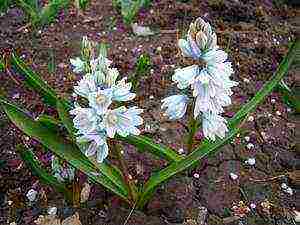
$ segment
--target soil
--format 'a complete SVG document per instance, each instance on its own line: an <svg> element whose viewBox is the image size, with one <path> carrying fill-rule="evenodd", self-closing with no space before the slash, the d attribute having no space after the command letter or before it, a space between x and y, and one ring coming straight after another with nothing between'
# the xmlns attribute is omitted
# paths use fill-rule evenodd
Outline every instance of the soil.
<svg viewBox="0 0 300 225"><path fill-rule="evenodd" d="M181 1L169 0L153 0L149 8L140 11L136 20L140 24L161 31L154 36L138 37L122 21L122 17L109 0L97 1L93 0L83 13L72 7L61 12L56 20L50 25L34 30L26 27L27 21L22 11L15 7L11 7L8 12L0 17L0 48L2 52L14 50L62 96L71 98L72 88L79 78L73 74L68 60L78 55L82 36L86 35L93 40L107 43L109 47L109 57L123 76L131 76L136 61L141 54L146 53L151 56L151 72L141 78L137 91L138 98L136 104L145 109L145 124L144 133L153 137L156 142L165 144L179 151L182 147L187 155L185 142L187 117L180 122L171 122L161 115L160 100L176 91L171 79L174 69L179 67L181 60L177 53L177 38L185 33L190 22L201 15L217 30L219 46L227 51L234 66L235 72L232 79L239 82L239 86L234 88L233 105L227 108L225 115L228 119L246 102L253 96L272 75L287 52L289 42L295 38L300 12L296 1L247 0L200 0ZM134 210L127 225L202 224L293 224L291 219L293 210L300 210L300 204L296 200L300 188L286 175L300 169L299 144L297 140L297 118L293 110L284 105L281 94L274 91L256 110L252 115L253 119L246 122L242 133L212 157L206 159L191 171L180 175L160 187L143 212ZM33 148L46 167L50 166L50 154L44 151L40 145L27 137L13 126L3 112L0 112L0 225L15 222L19 225L33 225L38 216L47 213L48 206L56 206L60 217L65 218L78 211L83 225L122 225L130 213L131 209L110 193L98 186L93 186L89 200L83 207L75 208L67 205L62 196L56 193L49 187L41 184L38 180L22 162L15 150L16 143L24 143ZM25 107L34 118L43 113L55 115L54 109L44 104L38 95L24 86L15 72L0 74L0 93L5 95L11 100ZM129 164L130 173L136 182L142 182L154 172L166 165L166 162L138 153L132 146L126 145L124 155ZM234 207L242 201L249 206L251 203L257 205L245 217L236 218ZM292 88L299 86L299 72L293 67L284 78L285 82ZM32 188L39 190L40 199L33 204L29 204L25 194ZM294 190L292 195L284 192L280 186L284 182ZM254 156L257 163L253 166L246 165L245 160ZM269 211L263 206L267 201L272 205ZM198 141L202 141L203 136L200 131L196 136ZM234 180L230 178L231 172L239 176ZM249 143L254 145L249 150Z"/></svg>

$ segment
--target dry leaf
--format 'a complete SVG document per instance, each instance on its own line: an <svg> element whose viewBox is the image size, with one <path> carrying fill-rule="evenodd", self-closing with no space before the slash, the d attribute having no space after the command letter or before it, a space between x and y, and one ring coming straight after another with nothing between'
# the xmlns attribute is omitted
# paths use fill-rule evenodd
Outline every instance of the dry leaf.
<svg viewBox="0 0 300 225"><path fill-rule="evenodd" d="M89 197L91 188L92 187L88 184L90 183L85 182L87 183L84 183L81 193L81 195L80 202L83 203L87 201Z"/></svg>
<svg viewBox="0 0 300 225"><path fill-rule="evenodd" d="M38 225L61 225L60 221L61 220L56 217L57 216L50 215L42 216L42 215L34 222Z"/></svg>
<svg viewBox="0 0 300 225"><path fill-rule="evenodd" d="M133 33L138 36L147 36L154 35L154 32L152 31L151 30L149 27L140 26L136 23L135 23L131 25L132 27Z"/></svg>
<svg viewBox="0 0 300 225"><path fill-rule="evenodd" d="M74 215L67 218L60 224L62 225L82 225L81 221L79 219L79 214L76 212Z"/></svg>
<svg viewBox="0 0 300 225"><path fill-rule="evenodd" d="M290 179L292 184L296 185L300 185L300 170L294 170L296 171L288 172L288 176Z"/></svg>

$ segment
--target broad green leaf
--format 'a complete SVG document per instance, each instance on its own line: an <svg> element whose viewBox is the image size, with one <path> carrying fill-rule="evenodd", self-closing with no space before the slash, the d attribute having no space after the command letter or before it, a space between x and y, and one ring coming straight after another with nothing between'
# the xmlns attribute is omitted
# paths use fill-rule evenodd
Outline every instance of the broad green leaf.
<svg viewBox="0 0 300 225"><path fill-rule="evenodd" d="M73 122L70 116L69 111L69 107L68 107L59 100L57 102L57 109L60 119L64 125L68 132L72 140L75 141L76 139L75 135L76 131L76 130L73 125Z"/></svg>
<svg viewBox="0 0 300 225"><path fill-rule="evenodd" d="M31 170L35 176L39 177L40 180L45 184L50 186L56 190L64 195L66 199L70 202L72 201L72 194L68 188L63 183L58 180L52 175L49 174L47 170L45 170L37 159L36 159L34 154L32 150L28 149L24 146L19 144L16 148L22 159L25 163Z"/></svg>
<svg viewBox="0 0 300 225"><path fill-rule="evenodd" d="M165 146L160 145L153 142L152 139L145 136L140 135L138 136L130 135L132 136L124 137L118 136L117 139L124 141L130 144L135 146L140 152L144 152L147 151L154 155L164 159L168 161L173 162L180 161L183 157L177 153L173 150Z"/></svg>
<svg viewBox="0 0 300 225"><path fill-rule="evenodd" d="M54 132L58 132L59 128L59 124L60 125L58 120L53 117L43 114L41 115L40 115L36 118L36 122L37 121L44 126L48 128Z"/></svg>
<svg viewBox="0 0 300 225"><path fill-rule="evenodd" d="M13 123L21 130L26 134L31 137L37 140L42 144L49 149L54 153L60 157L64 159L70 164L83 172L88 175L91 179L107 188L125 200L129 199L128 198L128 190L122 178L122 176L117 169L107 164L102 165L98 166L92 163L78 148L75 144L69 143L65 140L60 135L53 133L47 128L40 124L39 122L35 121L28 116L20 109L14 105L6 101L2 98L0 98L0 103L3 108L5 112Z"/></svg>
<svg viewBox="0 0 300 225"><path fill-rule="evenodd" d="M144 189L141 194L138 201L137 206L139 208L143 208L147 201L151 197L158 185L167 180L171 177L187 169L192 166L196 163L201 159L210 154L217 152L224 145L234 137L240 130L239 126L249 113L252 112L273 89L280 81L287 72L289 67L296 56L296 52L300 49L300 42L298 39L292 46L289 51L286 57L284 58L276 72L271 80L267 82L257 94L246 104L241 108L229 122L230 127L230 131L224 139L219 139L214 142L210 142L206 140L198 147L191 153L181 161L171 163L168 167L152 175L145 185Z"/></svg>
<svg viewBox="0 0 300 225"><path fill-rule="evenodd" d="M43 80L42 80L40 76L30 69L17 55L13 54L12 55L11 60L12 65L24 76L26 84L30 87L34 89L36 91L41 94L41 95L47 103L53 106L56 106L57 95L55 91Z"/></svg>

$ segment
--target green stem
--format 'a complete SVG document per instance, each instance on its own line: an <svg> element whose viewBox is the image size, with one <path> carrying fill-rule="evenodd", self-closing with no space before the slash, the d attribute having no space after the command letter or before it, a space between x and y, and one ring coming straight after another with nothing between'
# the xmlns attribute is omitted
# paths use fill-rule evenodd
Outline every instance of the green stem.
<svg viewBox="0 0 300 225"><path fill-rule="evenodd" d="M129 196L132 203L135 203L137 198L137 195L135 186L133 182L129 177L129 173L126 161L124 159L121 152L120 147L118 144L113 141L112 140L111 145L115 152L121 168L120 168L126 184L128 188Z"/></svg>

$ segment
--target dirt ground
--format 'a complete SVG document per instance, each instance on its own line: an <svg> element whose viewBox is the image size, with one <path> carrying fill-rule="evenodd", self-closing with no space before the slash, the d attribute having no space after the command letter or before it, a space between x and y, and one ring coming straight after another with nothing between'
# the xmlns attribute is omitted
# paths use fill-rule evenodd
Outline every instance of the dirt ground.
<svg viewBox="0 0 300 225"><path fill-rule="evenodd" d="M68 59L78 56L81 38L85 35L96 41L108 43L109 47L109 57L123 76L129 76L133 70L137 58L145 52L151 56L151 72L142 78L137 91L138 99L137 104L144 109L145 127L143 132L154 137L156 142L166 144L179 151L188 148L182 138L186 135L185 118L180 122L170 122L163 117L160 111L160 100L176 90L171 80L174 69L180 67L180 61L177 51L177 34L182 35L187 30L189 23L199 16L207 19L216 30L219 45L228 52L235 69L233 80L238 81L240 86L234 88L233 105L226 109L225 117L230 118L246 102L254 95L271 76L288 50L288 43L295 38L300 10L291 1L253 0L192 0L188 1L162 0L153 0L150 7L140 12L136 21L140 24L159 31L156 35L147 37L138 37L133 34L130 27L124 26L120 13L115 10L109 0L92 0L86 11L80 13L74 8L61 12L57 20L50 25L33 31L24 27L27 19L20 10L14 7L0 17L0 51L13 49L56 90L63 96L71 98L72 87L79 78L73 74ZM243 132L214 156L206 159L189 173L178 176L162 186L143 212L134 211L128 222L129 225L189 225L202 224L204 217L208 225L225 224L293 224L291 212L300 209L300 202L295 199L299 193L299 183L289 178L288 174L300 169L299 144L297 140L297 118L294 112L284 104L279 93L273 92L257 109L246 123ZM4 114L0 111L0 225L15 222L19 225L33 225L38 216L47 213L48 206L57 206L59 217L64 218L78 211L83 225L122 225L131 210L112 194L98 186L93 186L89 200L86 205L76 208L66 205L62 197L38 181L24 165L15 151L16 143L25 142L34 149L44 164L49 168L51 155L44 152L39 144L29 139L14 127ZM25 107L34 118L43 113L55 115L54 109L44 105L38 95L27 88L21 83L17 74L12 71L11 77L4 73L0 73L0 94L4 94L10 99ZM165 162L138 153L132 146L125 145L125 156L134 180L141 182L149 177L152 172L164 166ZM32 186L45 196L33 205L28 204L25 194ZM292 88L299 86L299 71L292 67L284 80ZM235 207L241 200L252 209L247 215L239 219L233 216L239 214ZM294 190L292 195L284 192L281 186L284 182ZM244 161L250 157L255 157L257 163L253 166L248 166ZM200 131L195 137L200 142L203 136ZM232 179L230 173L237 174L237 179Z"/></svg>

